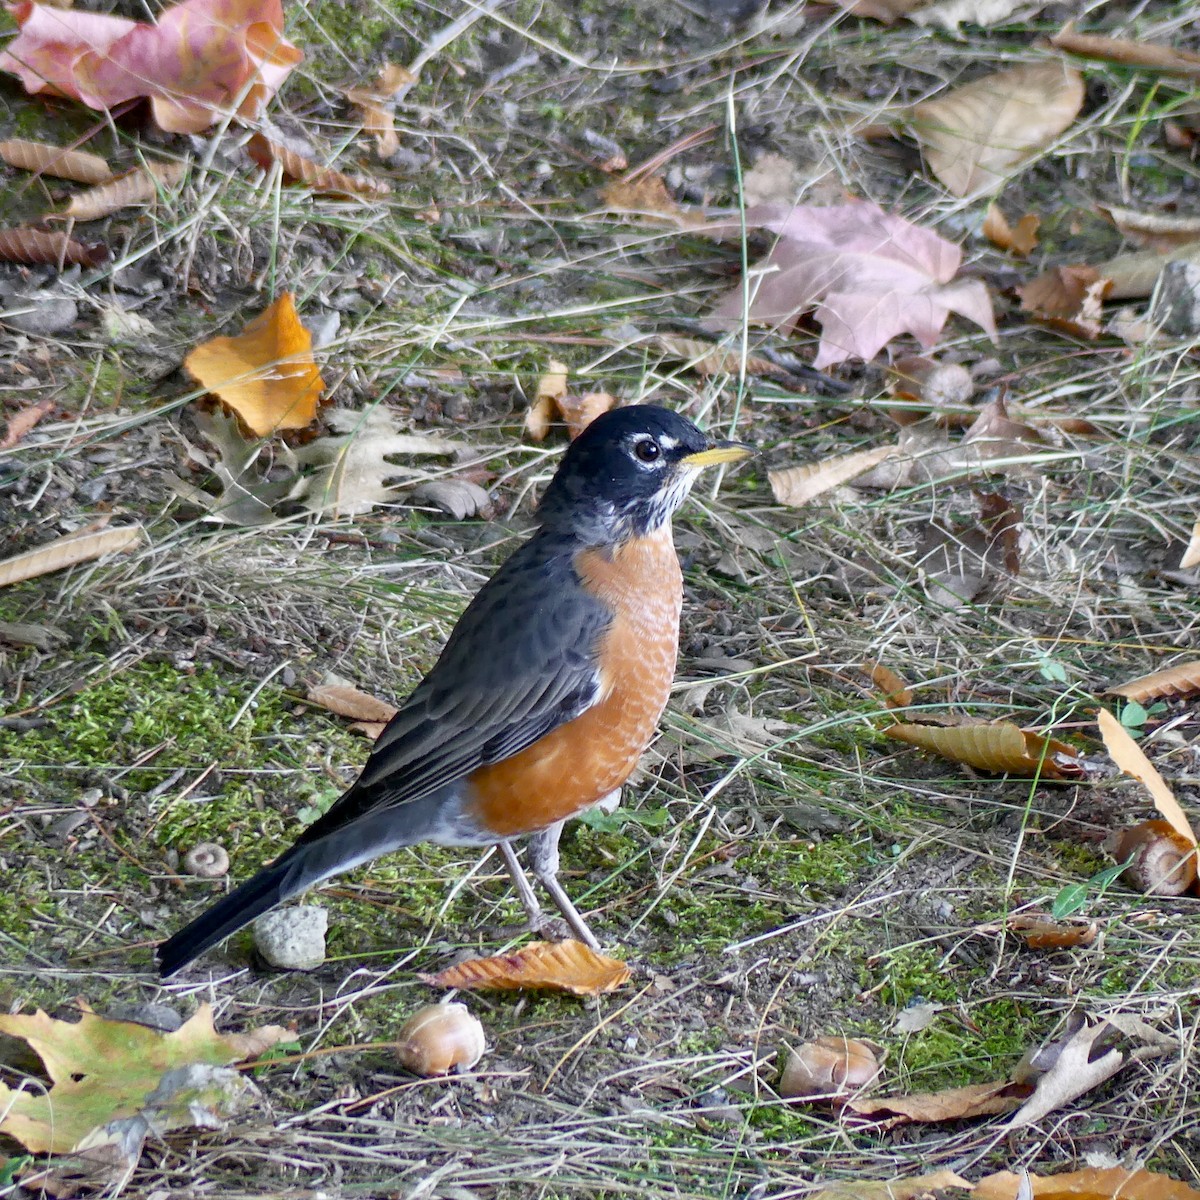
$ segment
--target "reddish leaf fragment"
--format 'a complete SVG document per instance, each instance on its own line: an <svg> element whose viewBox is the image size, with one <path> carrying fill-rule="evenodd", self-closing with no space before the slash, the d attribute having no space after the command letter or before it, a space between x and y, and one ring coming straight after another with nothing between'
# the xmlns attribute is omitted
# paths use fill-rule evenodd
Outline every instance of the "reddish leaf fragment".
<svg viewBox="0 0 1200 1200"><path fill-rule="evenodd" d="M779 1095L787 1099L817 1100L839 1098L868 1086L879 1074L881 1067L875 1048L868 1042L842 1037L820 1037L789 1052L778 1086Z"/></svg>
<svg viewBox="0 0 1200 1200"><path fill-rule="evenodd" d="M389 194L391 189L386 183L360 175L352 175L321 165L284 145L261 134L255 134L248 143L247 151L258 166L265 170L276 161L286 176L309 187L315 193L376 198Z"/></svg>
<svg viewBox="0 0 1200 1200"><path fill-rule="evenodd" d="M1060 949L1091 945L1096 939L1098 931L1096 923L1084 920L1068 921L1057 920L1045 913L1030 913L1013 916L1008 923L1008 929L1019 937L1032 949Z"/></svg>
<svg viewBox="0 0 1200 1200"><path fill-rule="evenodd" d="M595 995L615 990L630 978L630 970L626 964L593 951L583 943L573 939L560 942L533 942L511 953L465 961L434 975L421 975L422 980L437 987L467 989L545 989L563 991L578 995Z"/></svg>
<svg viewBox="0 0 1200 1200"><path fill-rule="evenodd" d="M109 258L108 247L101 243L82 243L61 232L52 232L24 227L0 229L0 260L30 264L71 264L95 268Z"/></svg>
<svg viewBox="0 0 1200 1200"><path fill-rule="evenodd" d="M1037 245L1037 233L1040 226L1040 219L1036 214L1028 213L1022 216L1014 227L1010 224L1004 214L996 204L991 204L988 209L982 227L982 231L985 237L1000 249L1009 251L1020 256L1028 255Z"/></svg>
<svg viewBox="0 0 1200 1200"><path fill-rule="evenodd" d="M1182 697L1200 692L1200 660L1191 660L1160 671L1141 676L1127 683L1107 690L1112 693L1140 703L1166 697Z"/></svg>
<svg viewBox="0 0 1200 1200"><path fill-rule="evenodd" d="M0 440L0 451L13 448L47 415L54 410L54 400L44 399L19 411L9 420L5 434Z"/></svg>

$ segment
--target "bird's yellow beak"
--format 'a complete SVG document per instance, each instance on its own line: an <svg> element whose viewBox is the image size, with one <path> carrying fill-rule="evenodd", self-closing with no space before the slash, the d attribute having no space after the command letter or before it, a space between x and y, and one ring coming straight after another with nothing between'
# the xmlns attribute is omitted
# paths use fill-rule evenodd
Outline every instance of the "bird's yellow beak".
<svg viewBox="0 0 1200 1200"><path fill-rule="evenodd" d="M731 441L719 441L704 450L690 454L682 458L681 464L687 467L700 469L719 464L739 461L756 453L753 447L742 443Z"/></svg>

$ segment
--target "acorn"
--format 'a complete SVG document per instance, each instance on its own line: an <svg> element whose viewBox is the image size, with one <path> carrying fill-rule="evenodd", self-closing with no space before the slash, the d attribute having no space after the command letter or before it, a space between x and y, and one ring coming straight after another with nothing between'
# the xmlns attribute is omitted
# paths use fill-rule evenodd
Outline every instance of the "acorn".
<svg viewBox="0 0 1200 1200"><path fill-rule="evenodd" d="M430 1077L471 1069L480 1059L487 1048L482 1024L462 1003L448 1002L430 1005L417 1010L405 1023L398 1033L395 1053L402 1065L419 1076Z"/></svg>
<svg viewBox="0 0 1200 1200"><path fill-rule="evenodd" d="M879 1073L880 1067L874 1048L863 1040L840 1037L820 1037L790 1052L778 1086L779 1096L789 1099L828 1099L839 1098L868 1085Z"/></svg>
<svg viewBox="0 0 1200 1200"><path fill-rule="evenodd" d="M1163 819L1146 821L1113 834L1105 844L1118 862L1129 862L1121 877L1131 886L1145 894L1167 896L1180 895L1193 885L1197 877L1197 847Z"/></svg>

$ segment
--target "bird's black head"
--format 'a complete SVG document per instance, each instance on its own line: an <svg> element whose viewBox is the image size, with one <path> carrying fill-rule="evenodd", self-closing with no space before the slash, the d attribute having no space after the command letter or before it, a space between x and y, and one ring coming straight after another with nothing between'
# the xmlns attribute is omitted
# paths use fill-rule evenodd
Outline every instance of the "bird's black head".
<svg viewBox="0 0 1200 1200"><path fill-rule="evenodd" d="M704 467L745 457L752 451L739 443L709 439L693 422L666 409L649 404L614 409L594 419L569 447L539 506L538 517L543 527L572 532L589 545L612 545L653 531L670 520Z"/></svg>

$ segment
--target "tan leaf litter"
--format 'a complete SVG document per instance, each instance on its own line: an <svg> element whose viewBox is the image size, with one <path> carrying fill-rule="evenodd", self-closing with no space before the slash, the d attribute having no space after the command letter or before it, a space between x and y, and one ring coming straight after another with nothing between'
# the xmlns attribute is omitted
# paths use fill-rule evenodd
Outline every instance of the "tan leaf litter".
<svg viewBox="0 0 1200 1200"><path fill-rule="evenodd" d="M181 183L188 169L187 162L153 162L134 169L106 183L75 195L65 210L54 215L84 222L96 220L126 208L156 201L160 192L173 190Z"/></svg>
<svg viewBox="0 0 1200 1200"><path fill-rule="evenodd" d="M391 189L385 182L357 174L349 174L318 163L306 155L260 133L255 133L247 144L247 152L256 164L264 171L276 162L285 176L306 186L316 193L354 197L377 198L388 195Z"/></svg>
<svg viewBox="0 0 1200 1200"><path fill-rule="evenodd" d="M822 494L846 483L881 463L897 452L894 446L884 446L837 456L812 463L768 472L768 477L776 502L790 507L801 507Z"/></svg>
<svg viewBox="0 0 1200 1200"><path fill-rule="evenodd" d="M1050 43L1059 49L1085 57L1152 69L1166 73L1200 78L1200 54L1160 44L1109 37L1076 33L1072 22L1050 38Z"/></svg>
<svg viewBox="0 0 1200 1200"><path fill-rule="evenodd" d="M325 384L313 358L311 332L301 323L291 292L286 292L236 336L214 338L194 348L184 360L184 368L199 383L233 412L255 436L264 437L277 431L305 428L313 422Z"/></svg>
<svg viewBox="0 0 1200 1200"><path fill-rule="evenodd" d="M1105 846L1117 862L1127 864L1121 878L1133 888L1146 895L1178 896L1195 887L1197 876L1197 845L1165 820L1149 820L1117 832L1105 840Z"/></svg>
<svg viewBox="0 0 1200 1200"><path fill-rule="evenodd" d="M1032 213L1025 213L1013 227L997 204L992 203L988 207L981 230L986 238L999 248L1021 256L1028 255L1038 244L1037 234L1041 223L1040 217Z"/></svg>
<svg viewBox="0 0 1200 1200"><path fill-rule="evenodd" d="M113 173L107 162L100 155L22 139L0 141L0 159L11 166L28 171L85 184L100 184L112 178Z"/></svg>
<svg viewBox="0 0 1200 1200"><path fill-rule="evenodd" d="M0 588L101 558L106 555L125 551L140 545L144 537L141 526L132 525L83 531L59 537L43 545L0 561Z"/></svg>
<svg viewBox="0 0 1200 1200"><path fill-rule="evenodd" d="M918 1093L866 1099L850 1099L844 1110L863 1116L886 1121L890 1124L919 1123L934 1123L1003 1114L1019 1107L1031 1091L1030 1085L1003 1081L968 1085L932 1093Z"/></svg>
<svg viewBox="0 0 1200 1200"><path fill-rule="evenodd" d="M1189 569L1200 565L1200 518L1197 518L1192 531L1189 542L1180 561L1180 569Z"/></svg>
<svg viewBox="0 0 1200 1200"><path fill-rule="evenodd" d="M891 725L882 732L889 737L935 753L949 760L989 772L1056 779L1073 778L1080 773L1075 765L1076 753L1073 748L1055 739L1021 728L1011 721L943 726L904 724Z"/></svg>
<svg viewBox="0 0 1200 1200"><path fill-rule="evenodd" d="M0 229L0 260L19 263L57 265L61 263L94 267L108 260L110 250L102 243L83 243L62 232L53 232L18 226Z"/></svg>
<svg viewBox="0 0 1200 1200"><path fill-rule="evenodd" d="M971 1200L1019 1200L1025 1184L1036 1200L1200 1200L1200 1191L1165 1175L1143 1169L1109 1168L1087 1168L1048 1176L1030 1175L1021 1176L1005 1171L986 1176L973 1185Z"/></svg>
<svg viewBox="0 0 1200 1200"><path fill-rule="evenodd" d="M1111 221L1124 237L1136 245L1160 252L1167 252L1200 240L1200 217L1187 213L1148 213L1120 207L1099 205L1096 210Z"/></svg>
<svg viewBox="0 0 1200 1200"><path fill-rule="evenodd" d="M953 195L962 196L998 191L1015 171L1043 150L1072 125L1085 99L1082 74L1056 61L1020 66L977 79L914 108L911 123L913 132L922 145L931 170Z"/></svg>
<svg viewBox="0 0 1200 1200"><path fill-rule="evenodd" d="M358 107L364 131L374 137L378 155L382 158L389 158L398 151L400 144L395 125L395 106L397 93L416 82L416 78L405 66L385 62L371 88L348 88L344 93L348 100Z"/></svg>
<svg viewBox="0 0 1200 1200"><path fill-rule="evenodd" d="M1189 660L1165 669L1138 677L1124 684L1107 689L1111 693L1140 703L1165 697L1178 697L1190 695L1200 692L1200 660Z"/></svg>
<svg viewBox="0 0 1200 1200"><path fill-rule="evenodd" d="M615 990L629 980L631 972L626 964L594 951L574 938L558 942L532 942L511 953L467 960L436 974L419 976L427 983L443 988L512 990L519 989L563 991L580 996L595 995Z"/></svg>
<svg viewBox="0 0 1200 1200"><path fill-rule="evenodd" d="M539 378L535 387L534 398L525 416L525 430L531 440L537 442L544 440L558 412L558 401L567 395L569 369L566 365L551 358L546 372Z"/></svg>
<svg viewBox="0 0 1200 1200"><path fill-rule="evenodd" d="M1086 265L1065 265L1051 268L1018 290L1022 310L1031 313L1039 319L1073 334L1091 339L1098 337L1101 331L1101 303L1112 289L1112 281L1097 269Z"/></svg>
<svg viewBox="0 0 1200 1200"><path fill-rule="evenodd" d="M1006 927L1032 949L1059 949L1090 946L1099 934L1096 923L1085 919L1059 920L1045 913L1025 913L1011 917Z"/></svg>

